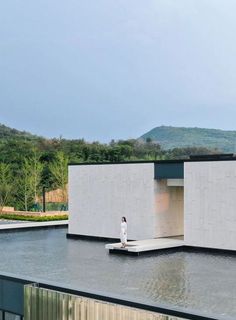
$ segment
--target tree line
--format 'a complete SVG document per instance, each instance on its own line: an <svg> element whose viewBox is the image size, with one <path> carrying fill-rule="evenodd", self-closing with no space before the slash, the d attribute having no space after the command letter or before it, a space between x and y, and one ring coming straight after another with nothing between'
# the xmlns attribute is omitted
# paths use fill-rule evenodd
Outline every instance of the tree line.
<svg viewBox="0 0 236 320"><path fill-rule="evenodd" d="M41 161L41 156L35 149L32 155L24 158L19 165L18 170L14 170L12 164L1 162L0 165L0 210L1 212L4 206L12 206L18 210L30 211L39 201L39 197L42 196L42 188L45 187L43 176L45 169L50 173L52 180L51 189L61 189L61 198L63 203L67 203L67 181L68 179L67 174L68 158L61 152L56 152L54 159L50 162L46 169L45 163Z"/></svg>
<svg viewBox="0 0 236 320"><path fill-rule="evenodd" d="M57 139L48 139L25 136L27 137L16 136L0 139L0 209L4 206L12 206L19 210L29 211L34 206L42 192L43 186L48 190L60 189L65 203L67 200L67 169L68 163L95 162L116 162L142 160L153 160L182 159L186 158L191 154L205 154L216 153L218 150L210 150L206 148L176 148L169 150L165 150L157 143L148 138L146 141L140 141L135 139L112 141L108 144L96 142L89 143L83 139L73 140L69 140L61 138Z"/></svg>

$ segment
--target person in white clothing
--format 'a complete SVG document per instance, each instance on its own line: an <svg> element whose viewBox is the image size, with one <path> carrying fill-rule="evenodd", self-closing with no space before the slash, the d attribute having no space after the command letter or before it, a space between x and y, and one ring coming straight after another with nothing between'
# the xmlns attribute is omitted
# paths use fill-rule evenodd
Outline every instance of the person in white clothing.
<svg viewBox="0 0 236 320"><path fill-rule="evenodd" d="M124 248L125 248L125 247L127 243L127 222L125 217L122 217L121 222L120 238L122 245L121 247Z"/></svg>

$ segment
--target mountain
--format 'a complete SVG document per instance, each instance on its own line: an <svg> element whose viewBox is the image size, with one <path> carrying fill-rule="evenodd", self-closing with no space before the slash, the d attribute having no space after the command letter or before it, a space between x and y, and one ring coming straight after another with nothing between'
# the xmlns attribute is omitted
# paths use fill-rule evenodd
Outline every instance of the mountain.
<svg viewBox="0 0 236 320"><path fill-rule="evenodd" d="M77 140L57 139L49 139L42 137L33 134L8 127L0 123L0 160L6 161L11 160L22 155L26 155L35 147L42 152L51 153L58 151L62 151L69 156L71 161L75 158L76 161L104 161L104 155L110 152L117 153L117 147L125 159L134 158L142 159L150 155L151 150L153 151L157 147L146 144L146 146L135 145L136 140L118 141L110 145L95 143L88 143L82 139ZM140 137L137 141L146 141L150 140L159 143L163 150L167 150L177 148L193 147L211 149L216 149L220 152L231 152L236 153L236 131L227 131L215 129L195 128L164 126L160 126L151 130ZM122 150L124 144L127 150ZM110 157L106 161L110 161Z"/></svg>
<svg viewBox="0 0 236 320"><path fill-rule="evenodd" d="M12 138L16 139L21 138L25 139L30 140L40 139L40 137L32 134L25 131L21 131L13 128L8 127L3 124L0 124L0 140L5 139L12 139Z"/></svg>
<svg viewBox="0 0 236 320"><path fill-rule="evenodd" d="M163 149L167 149L189 147L203 147L213 149L217 149L222 152L236 152L236 131L227 131L216 129L197 128L197 127L192 128L182 127L162 126L154 128L141 136L140 140L148 141L149 140L159 143Z"/></svg>

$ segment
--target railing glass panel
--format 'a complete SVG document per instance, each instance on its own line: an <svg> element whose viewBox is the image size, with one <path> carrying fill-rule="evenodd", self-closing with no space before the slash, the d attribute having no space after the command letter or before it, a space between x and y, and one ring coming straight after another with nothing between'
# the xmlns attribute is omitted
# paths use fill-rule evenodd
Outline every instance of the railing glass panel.
<svg viewBox="0 0 236 320"><path fill-rule="evenodd" d="M6 312L5 311L5 316L4 320L21 320L21 316Z"/></svg>
<svg viewBox="0 0 236 320"><path fill-rule="evenodd" d="M180 318L142 310L134 308L88 298L55 291L42 288L32 285L26 285L24 291L25 298L24 315L24 320L179 320L184 318Z"/></svg>

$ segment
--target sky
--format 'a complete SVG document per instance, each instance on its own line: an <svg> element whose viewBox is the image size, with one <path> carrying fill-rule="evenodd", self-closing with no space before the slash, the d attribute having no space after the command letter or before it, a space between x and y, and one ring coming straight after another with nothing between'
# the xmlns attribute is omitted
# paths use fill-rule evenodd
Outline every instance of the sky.
<svg viewBox="0 0 236 320"><path fill-rule="evenodd" d="M121 139L136 138L156 126L163 125L215 128L235 130L236 108L236 0L63 0L9 0L0 2L0 123L46 137L83 138L89 141L99 140L106 143L112 139Z"/></svg>

